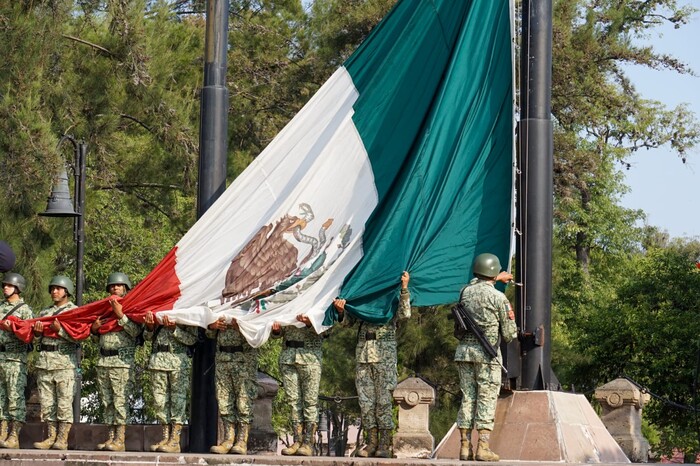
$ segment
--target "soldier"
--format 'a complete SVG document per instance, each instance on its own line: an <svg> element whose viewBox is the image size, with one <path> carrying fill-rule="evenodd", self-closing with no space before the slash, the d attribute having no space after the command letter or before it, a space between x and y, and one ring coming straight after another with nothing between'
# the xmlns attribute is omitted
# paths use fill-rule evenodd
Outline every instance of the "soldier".
<svg viewBox="0 0 700 466"><path fill-rule="evenodd" d="M217 340L217 347L215 360L216 370L216 394L221 418L224 425L224 438L221 443L210 448L211 453L223 454L227 453L240 454L246 454L249 431L253 418L253 407L257 394L258 350L250 346L246 339L240 332L236 319L232 319L229 324L223 316L216 321L209 325L206 331L206 337Z"/></svg>
<svg viewBox="0 0 700 466"><path fill-rule="evenodd" d="M24 392L27 378L27 353L29 346L17 338L13 331L11 321L6 319L11 316L24 320L33 318L32 311L20 296L26 285L26 281L22 275L15 273L6 273L2 281L4 301L0 306L0 338L0 448L7 448L14 449L19 448L19 434L25 420L26 413Z"/></svg>
<svg viewBox="0 0 700 466"><path fill-rule="evenodd" d="M197 333L195 328L183 325L178 325L167 316L163 316L161 325L157 322L153 313L148 311L144 319L146 326L144 333L145 340L152 341L152 351L148 368L151 373L156 417L163 427L163 439L159 442L150 446L150 450L173 453L180 453L180 438L183 424L187 418L187 395L190 384L190 369L191 365L189 347L197 342Z"/></svg>
<svg viewBox="0 0 700 466"><path fill-rule="evenodd" d="M408 272L403 272L401 279L401 287L398 307L395 317L387 324L374 324L362 321L359 326L356 350L356 387L359 400L363 429L369 434L366 446L357 452L357 456L389 458L393 456L392 450L393 442L392 436L394 427L393 412L393 398L392 394L397 382L396 321L411 318L410 296L407 286L410 278ZM345 315L345 299L335 299L333 303L339 315L338 319L342 325L352 325L354 318Z"/></svg>
<svg viewBox="0 0 700 466"><path fill-rule="evenodd" d="M317 334L310 320L306 315L301 314L296 316L296 320L304 324L301 328L293 326L282 327L279 322L274 322L272 326L272 337L283 337L283 347L279 357L279 365L287 402L291 408L291 418L294 435L294 443L281 451L283 455L312 456L314 452L314 439L317 428L318 412L318 400L321 375L322 345L323 336Z"/></svg>
<svg viewBox="0 0 700 466"><path fill-rule="evenodd" d="M58 334L54 336L43 336L44 323L40 321L35 322L33 329L39 351L36 364L37 378L41 409L41 418L48 424L48 436L44 441L33 443L36 449L48 449L67 450L68 437L73 421L73 405L76 370L78 366L77 351L79 347L78 343L66 333L57 318L48 326ZM42 310L39 317L54 316L78 307L69 300L74 292L73 283L67 276L53 276L48 288L53 305Z"/></svg>
<svg viewBox="0 0 700 466"><path fill-rule="evenodd" d="M137 339L142 331L142 326L132 321L124 314L122 305L118 299L124 297L131 287L131 283L127 275L121 272L113 272L107 279L106 290L110 295L109 303L120 327L119 329L108 333L99 334L99 330L103 323L102 318L98 318L91 326L92 334L99 337L100 356L96 365L98 387L104 412L104 422L110 426L108 440L97 445L98 450L125 451L125 433L128 410L128 397L133 387L133 373L135 353L137 345Z"/></svg>
<svg viewBox="0 0 700 466"><path fill-rule="evenodd" d="M499 461L499 456L490 450L489 444L490 434L493 429L496 404L501 382L501 356L498 342L500 334L505 342L509 342L517 336L517 330L512 309L508 300L503 293L494 288L495 281L509 282L513 277L509 272L501 272L499 259L494 254L481 254L475 258L472 269L475 277L461 290L460 301L497 352L496 358L491 358L472 332L466 332L455 323L455 336L460 340L454 358L457 363L462 394L462 400L457 419L457 425L460 431L461 439L460 460L469 461L474 459L471 442L471 432L474 427L478 430L479 438L475 457L477 461Z"/></svg>
<svg viewBox="0 0 700 466"><path fill-rule="evenodd" d="M5 241L0 241L0 272L4 273L10 270L14 267L16 261L16 257L13 251L9 245Z"/></svg>

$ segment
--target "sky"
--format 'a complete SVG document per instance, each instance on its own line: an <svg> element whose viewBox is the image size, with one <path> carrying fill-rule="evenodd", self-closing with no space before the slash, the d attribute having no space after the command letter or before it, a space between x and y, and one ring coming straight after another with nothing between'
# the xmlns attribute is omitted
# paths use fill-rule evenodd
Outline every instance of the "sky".
<svg viewBox="0 0 700 466"><path fill-rule="evenodd" d="M700 147L691 150L684 165L675 153L666 148L638 152L630 159L631 167L623 172L630 192L621 199L621 204L626 207L643 210L647 216L647 223L666 231L673 237L700 237ZM672 71L658 71L635 67L626 68L630 77L643 98L658 100L671 109L685 101L700 121L700 13L696 13L690 22L679 29L662 27L642 43L651 43L657 51L673 55L691 67L698 76L680 75Z"/></svg>

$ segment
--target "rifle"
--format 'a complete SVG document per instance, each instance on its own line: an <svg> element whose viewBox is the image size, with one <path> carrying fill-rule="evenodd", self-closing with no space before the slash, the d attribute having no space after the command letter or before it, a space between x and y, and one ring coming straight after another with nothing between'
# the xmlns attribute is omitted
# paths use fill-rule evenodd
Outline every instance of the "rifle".
<svg viewBox="0 0 700 466"><path fill-rule="evenodd" d="M470 332L474 335L481 345L484 350L490 355L492 359L497 357L497 351L489 342L480 326L474 321L473 317L469 314L464 306L461 302L461 294L460 296L460 301L452 309L452 313L456 321L463 330ZM503 370L507 373L507 369L499 362L499 364Z"/></svg>

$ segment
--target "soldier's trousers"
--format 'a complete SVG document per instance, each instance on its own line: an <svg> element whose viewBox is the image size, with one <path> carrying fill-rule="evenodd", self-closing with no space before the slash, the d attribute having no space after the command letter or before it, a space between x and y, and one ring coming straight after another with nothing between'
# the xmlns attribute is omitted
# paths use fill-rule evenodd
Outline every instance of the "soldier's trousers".
<svg viewBox="0 0 700 466"><path fill-rule="evenodd" d="M51 370L37 369L37 380L41 409L41 419L45 422L56 422L73 423L73 411L72 406L74 397L75 377L75 369L65 369Z"/></svg>
<svg viewBox="0 0 700 466"><path fill-rule="evenodd" d="M232 423L238 423L251 424L253 419L253 411L254 401L257 397L258 388L257 383L257 361L247 364L243 364L235 362L217 362L215 379L217 400L222 420Z"/></svg>
<svg viewBox="0 0 700 466"><path fill-rule="evenodd" d="M27 374L26 364L20 361L5 360L0 363L0 420L12 420L24 422L26 414L25 401L25 395L24 391L26 386Z"/></svg>
<svg viewBox="0 0 700 466"><path fill-rule="evenodd" d="M128 398L133 386L133 371L131 368L117 367L103 367L96 367L98 387L103 411L104 423L110 425L126 425L128 413Z"/></svg>
<svg viewBox="0 0 700 466"><path fill-rule="evenodd" d="M497 364L489 364L457 361L460 384L460 388L462 392L462 400L457 419L457 428L471 429L475 427L479 430L493 430L497 399L500 391L501 377L501 367Z"/></svg>
<svg viewBox="0 0 700 466"><path fill-rule="evenodd" d="M162 424L171 424L169 423L184 424L187 419L187 395L190 385L189 371L181 370L167 371L155 370L151 369L152 387L156 420Z"/></svg>
<svg viewBox="0 0 700 466"><path fill-rule="evenodd" d="M396 361L391 362L369 363L357 363L356 372L356 386L363 425L363 429L377 428L390 430L394 428L393 411L393 398L392 394L397 384L397 376Z"/></svg>
<svg viewBox="0 0 700 466"><path fill-rule="evenodd" d="M304 422L318 422L318 403L319 389L321 377L321 363L316 364L280 364L280 368L281 376L287 401L291 408L291 420L293 424Z"/></svg>

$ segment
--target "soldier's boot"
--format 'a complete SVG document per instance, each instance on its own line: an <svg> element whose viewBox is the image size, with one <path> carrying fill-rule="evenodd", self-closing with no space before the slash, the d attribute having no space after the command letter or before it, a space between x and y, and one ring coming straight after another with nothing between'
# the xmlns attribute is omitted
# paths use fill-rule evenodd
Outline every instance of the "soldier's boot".
<svg viewBox="0 0 700 466"><path fill-rule="evenodd" d="M212 446L210 449L210 453L223 454L227 454L233 445L235 437L235 426L233 422L223 421L224 431L224 439L220 444ZM284 455L284 449L283 452Z"/></svg>
<svg viewBox="0 0 700 466"><path fill-rule="evenodd" d="M293 437L294 443L281 451L282 455L288 456L296 454L298 450L301 446L303 441L303 426L300 422L293 425Z"/></svg>
<svg viewBox="0 0 700 466"><path fill-rule="evenodd" d="M63 422L58 422L58 429L55 441L51 447L51 449L58 450L67 450L68 446L68 438L72 425L71 423Z"/></svg>
<svg viewBox="0 0 700 466"><path fill-rule="evenodd" d="M317 424L313 422L305 422L305 430L303 438L303 443L298 449L295 454L298 456L314 456L314 444L317 428Z"/></svg>
<svg viewBox="0 0 700 466"><path fill-rule="evenodd" d="M19 434L23 424L22 422L14 420L9 422L9 433L5 441L0 442L0 447L4 448L13 449L19 449Z"/></svg>
<svg viewBox="0 0 700 466"><path fill-rule="evenodd" d="M0 446L7 439L9 432L9 421L7 420L0 420Z"/></svg>
<svg viewBox="0 0 700 466"><path fill-rule="evenodd" d="M373 457L375 454L378 447L378 430L376 427L370 429L368 433L368 440L366 446L362 449L357 452L355 456L362 457Z"/></svg>
<svg viewBox="0 0 700 466"><path fill-rule="evenodd" d="M180 440L182 428L182 424L173 423L171 424L170 435L169 441L165 444L159 447L158 451L162 452L171 453L180 453L181 449L180 444Z"/></svg>
<svg viewBox="0 0 700 466"><path fill-rule="evenodd" d="M233 454L237 454L244 455L247 453L247 444L249 432L249 424L239 423L238 428L236 434L236 442L229 451Z"/></svg>
<svg viewBox="0 0 700 466"><path fill-rule="evenodd" d="M483 461L496 462L500 459L497 454L490 450L489 445L491 431L483 429L478 431L479 437L475 459L478 461Z"/></svg>
<svg viewBox="0 0 700 466"><path fill-rule="evenodd" d="M473 461L474 457L472 445L471 440L471 429L466 429L460 428L460 450L459 457L460 461Z"/></svg>
<svg viewBox="0 0 700 466"><path fill-rule="evenodd" d="M164 445L168 443L170 436L170 428L169 424L163 424L162 427L162 437L161 441L155 444L152 444L149 449L153 452L158 451L159 448Z"/></svg>
<svg viewBox="0 0 700 466"><path fill-rule="evenodd" d="M106 445L105 450L114 451L125 451L125 433L126 425L118 425L114 427L114 440Z"/></svg>
<svg viewBox="0 0 700 466"><path fill-rule="evenodd" d="M374 456L381 458L393 458L393 434L391 429L381 429L380 434L379 444Z"/></svg>
<svg viewBox="0 0 700 466"><path fill-rule="evenodd" d="M116 426L109 426L108 439L104 442L97 444L96 447L97 450L105 450L107 446L113 442L115 437L115 430Z"/></svg>
<svg viewBox="0 0 700 466"><path fill-rule="evenodd" d="M34 448L44 450L50 449L54 443L56 439L57 433L57 426L56 422L50 421L47 424L48 430L48 434L46 439L40 442L34 442L33 444Z"/></svg>

